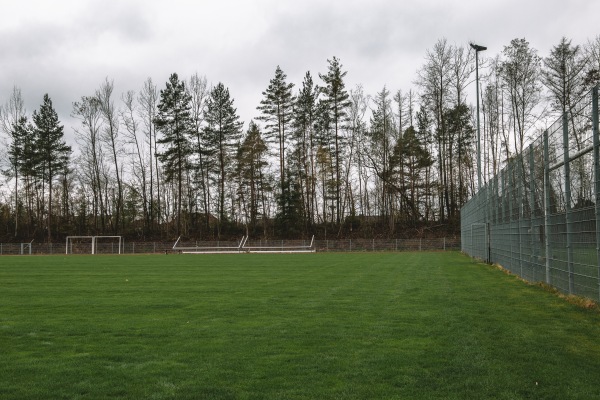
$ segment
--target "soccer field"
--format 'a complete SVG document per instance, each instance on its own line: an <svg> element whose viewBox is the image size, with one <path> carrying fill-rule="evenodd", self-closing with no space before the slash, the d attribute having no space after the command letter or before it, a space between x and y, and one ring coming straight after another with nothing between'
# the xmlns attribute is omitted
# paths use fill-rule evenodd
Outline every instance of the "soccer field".
<svg viewBox="0 0 600 400"><path fill-rule="evenodd" d="M276 254L111 256L82 256L0 257L0 399L309 399L600 399L600 313L575 307L549 293L456 252Z"/></svg>

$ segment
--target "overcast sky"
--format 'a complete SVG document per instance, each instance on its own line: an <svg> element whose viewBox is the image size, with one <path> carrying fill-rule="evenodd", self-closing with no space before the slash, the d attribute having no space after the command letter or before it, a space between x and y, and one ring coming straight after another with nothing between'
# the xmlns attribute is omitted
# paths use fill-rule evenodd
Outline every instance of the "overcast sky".
<svg viewBox="0 0 600 400"><path fill-rule="evenodd" d="M40 106L44 93L49 93L69 138L74 123L69 117L73 102L85 95L92 95L106 77L114 81L117 96L128 90L139 90L148 76L162 89L171 73L177 72L182 79L196 73L206 76L209 83L223 82L229 89L246 128L250 119L258 115L256 108L278 64L298 89L307 70L319 84L318 73L327 72L327 60L337 55L347 72L346 83L348 90L362 83L367 94L375 94L385 85L392 91L413 89L417 70L423 65L425 53L440 39L445 38L450 44L467 45L471 41L488 46L487 56L495 56L514 38L526 38L543 58L562 36L573 39L573 44L583 44L600 34L600 0L415 0L411 1L375 0L214 0L208 1L158 0L1 0L0 27L0 103L5 104L14 86L21 88L29 115Z"/></svg>

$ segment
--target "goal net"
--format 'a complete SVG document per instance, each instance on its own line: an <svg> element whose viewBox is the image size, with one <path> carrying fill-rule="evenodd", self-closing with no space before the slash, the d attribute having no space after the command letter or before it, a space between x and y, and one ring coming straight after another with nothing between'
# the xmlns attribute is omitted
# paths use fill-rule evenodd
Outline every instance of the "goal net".
<svg viewBox="0 0 600 400"><path fill-rule="evenodd" d="M66 241L66 249L65 254L121 254L122 248L122 236L102 236L67 236Z"/></svg>

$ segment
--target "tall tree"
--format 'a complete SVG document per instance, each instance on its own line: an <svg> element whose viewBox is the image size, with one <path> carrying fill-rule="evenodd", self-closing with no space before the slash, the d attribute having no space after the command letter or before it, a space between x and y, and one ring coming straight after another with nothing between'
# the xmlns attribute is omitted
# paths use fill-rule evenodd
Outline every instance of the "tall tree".
<svg viewBox="0 0 600 400"><path fill-rule="evenodd" d="M118 112L115 108L114 101L112 95L115 84L107 79L105 81L96 92L96 95L104 123L102 139L108 147L111 155L114 170L114 174L117 184L117 192L112 220L114 220L113 232L116 234L122 229L121 222L123 211L123 187L118 154L121 145L118 141L120 121L118 117Z"/></svg>
<svg viewBox="0 0 600 400"><path fill-rule="evenodd" d="M229 90L221 82L213 88L207 101L206 109L204 114L206 125L204 129L207 151L215 160L216 181L219 189L217 209L219 216L218 234L220 237L221 231L221 226L227 219L225 204L226 193L225 188L227 177L232 168L232 164L230 160L234 159L236 147L240 138L242 125L237 114L237 110L233 106L234 101L230 96Z"/></svg>
<svg viewBox="0 0 600 400"><path fill-rule="evenodd" d="M354 200L354 195L351 196L350 203L350 215L355 216L357 213L355 208L358 203L358 213L366 216L365 207L366 200L364 194L368 185L365 180L363 187L364 171L366 170L364 161L365 151L367 147L367 125L364 119L369 106L369 96L365 95L362 85L357 85L354 89L350 90L350 97L351 105L349 106L348 113L351 148L351 155L347 160L348 165L346 168L346 186L350 188L351 169L354 176L358 181L358 200Z"/></svg>
<svg viewBox="0 0 600 400"><path fill-rule="evenodd" d="M500 65L499 73L506 88L506 92L510 103L515 147L515 152L522 154L526 133L535 121L534 108L539 105L541 91L540 76L541 61L535 49L531 48L525 39L513 39L510 45L504 47L503 54L504 58Z"/></svg>
<svg viewBox="0 0 600 400"><path fill-rule="evenodd" d="M445 221L450 212L450 196L448 188L452 172L448 168L446 161L448 156L448 149L446 113L446 109L451 107L453 102L452 93L452 88L454 76L453 65L453 50L446 39L440 39L434 46L432 50L427 50L425 64L419 72L417 82L422 90L422 100L429 109L432 117L433 131L437 147L437 173L439 181L438 194L439 218Z"/></svg>
<svg viewBox="0 0 600 400"><path fill-rule="evenodd" d="M268 139L276 141L278 144L279 165L280 173L280 189L283 194L285 178L286 143L291 132L289 126L293 117L293 107L295 99L292 93L293 84L286 82L287 76L278 65L275 71L275 77L271 80L267 89L262 93L264 97L257 109L263 113L259 119L266 122L265 128Z"/></svg>
<svg viewBox="0 0 600 400"><path fill-rule="evenodd" d="M236 159L236 174L240 180L239 185L238 193L246 218L247 234L253 234L257 232L259 215L263 217L263 234L264 232L265 212L264 207L262 207L265 189L266 189L264 178L268 164L266 159L268 148L257 125L251 120L246 136L237 150Z"/></svg>
<svg viewBox="0 0 600 400"><path fill-rule="evenodd" d="M176 230L177 236L181 235L182 222L181 218L182 212L182 200L184 193L184 180L185 174L189 167L189 158L192 150L189 138L193 125L191 117L191 98L185 87L185 83L179 80L177 73L173 73L166 84L166 88L160 91L160 102L158 106L158 113L154 120L157 130L161 132L163 136L156 142L164 146L164 151L158 154L158 158L164 166L167 182L176 184Z"/></svg>
<svg viewBox="0 0 600 400"><path fill-rule="evenodd" d="M91 207L94 221L92 232L104 232L107 209L104 198L105 179L104 168L104 155L100 141L101 127L101 113L99 103L97 97L82 97L81 101L73 103L73 107L72 116L80 121L82 128L75 128L76 140L80 147L80 153L79 161L82 167L77 170L84 187L90 187L92 191Z"/></svg>
<svg viewBox="0 0 600 400"><path fill-rule="evenodd" d="M52 242L53 186L54 179L67 168L71 151L71 147L65 144L63 127L60 123L56 112L53 107L52 102L48 94L44 94L43 103L40 107L39 112L34 110L33 117L33 121L36 135L35 146L39 155L39 173L41 174L43 182L47 183L48 189L47 225L48 243Z"/></svg>
<svg viewBox="0 0 600 400"><path fill-rule="evenodd" d="M466 201L468 197L468 184L465 172L472 165L471 158L467 156L473 153L474 134L474 130L471 119L472 119L471 110L463 103L456 106L446 111L446 117L449 142L449 153L454 154L449 165L453 175L452 184L450 190L451 194L450 199L450 216L456 218L460 218L460 209Z"/></svg>
<svg viewBox="0 0 600 400"><path fill-rule="evenodd" d="M150 181L149 184L149 214L150 226L154 225L156 215L160 219L161 208L160 199L160 172L158 162L154 163L155 156L158 152L157 145L156 129L154 123L157 111L157 104L158 96L157 89L151 78L147 78L138 96L138 103L140 104L139 115L143 122L144 132L148 145L148 160L150 173L149 174ZM154 195L154 184L156 181L157 194L156 199Z"/></svg>
<svg viewBox="0 0 600 400"><path fill-rule="evenodd" d="M585 71L582 88L582 94L590 90L594 86L600 82L600 35L597 35L595 38L588 40L583 50L585 62Z"/></svg>
<svg viewBox="0 0 600 400"><path fill-rule="evenodd" d="M196 73L190 79L189 91L191 96L191 114L193 125L192 138L194 153L195 180L199 187L201 195L201 201L204 214L204 221L207 231L209 228L210 204L210 187L208 177L208 162L206 149L204 149L203 126L207 100L209 95L209 89L206 78L200 76Z"/></svg>
<svg viewBox="0 0 600 400"><path fill-rule="evenodd" d="M15 86L8 101L4 106L0 106L0 130L8 136L10 141L8 150L9 154L10 172L14 180L14 199L15 203L14 210L14 236L17 237L19 233L19 189L19 166L22 161L24 156L23 147L24 146L23 137L26 133L26 129L27 121L25 117L25 112L24 101L22 97L21 90Z"/></svg>
<svg viewBox="0 0 600 400"><path fill-rule="evenodd" d="M120 113L125 129L125 136L127 144L133 146L134 150L132 156L132 176L138 183L135 192L140 198L144 225L143 230L144 236L150 228L150 202L148 191L148 162L146 153L144 143L139 136L139 121L137 117L137 106L135 100L135 91L128 91L121 96L125 107Z"/></svg>
<svg viewBox="0 0 600 400"><path fill-rule="evenodd" d="M303 179L303 192L302 199L304 206L307 224L311 225L314 221L316 209L316 189L315 166L316 141L314 128L316 108L316 103L318 94L310 72L307 72L302 83L302 87L297 96L294 108L294 140L298 153L301 170L299 174L300 178Z"/></svg>
<svg viewBox="0 0 600 400"><path fill-rule="evenodd" d="M342 130L346 121L347 113L347 109L350 104L349 95L345 87L344 79L348 71L342 71L342 66L336 56L332 60L328 60L329 65L327 74L318 74L325 84L322 89L326 106L330 117L332 133L333 154L335 173L335 191L336 221L339 225L342 217L341 212L341 162L343 142Z"/></svg>
<svg viewBox="0 0 600 400"><path fill-rule="evenodd" d="M577 128L574 116L575 104L584 85L584 70L586 66L585 61L582 56L580 47L572 45L570 40L563 37L557 46L553 47L549 56L544 59L544 67L542 71L542 80L549 92L551 110L567 115L571 125L569 129L570 137L579 152L583 149L583 140L582 136L588 129L583 130ZM574 178L578 179L579 183L572 196L580 201L585 197L585 193L591 189L591 182L587 178L585 162L581 158L572 162L572 169L575 174Z"/></svg>
<svg viewBox="0 0 600 400"><path fill-rule="evenodd" d="M406 218L414 224L423 218L423 211L424 207L419 203L424 203L425 196L420 196L428 189L425 177L425 170L434 163L429 152L419 139L417 134L413 126L409 126L405 131L400 139L395 143L390 162L389 172L386 177L390 186L391 190L395 190L400 196L405 207L402 214Z"/></svg>
<svg viewBox="0 0 600 400"><path fill-rule="evenodd" d="M392 101L389 90L385 87L376 95L373 100L375 104L371 118L369 135L370 139L371 149L370 153L371 167L376 171L376 175L379 179L375 183L380 194L378 208L382 222L387 222L390 231L393 231L394 225L394 209L393 192L389 186L390 162L395 144L395 131L394 116L392 110ZM402 160L401 156L398 160Z"/></svg>
<svg viewBox="0 0 600 400"><path fill-rule="evenodd" d="M578 92L583 83L583 74L585 66L585 59L583 58L580 46L573 46L571 41L564 36L557 45L553 47L548 57L544 58L544 67L542 70L542 80L549 92L549 99L553 110L562 113L571 112L579 94Z"/></svg>

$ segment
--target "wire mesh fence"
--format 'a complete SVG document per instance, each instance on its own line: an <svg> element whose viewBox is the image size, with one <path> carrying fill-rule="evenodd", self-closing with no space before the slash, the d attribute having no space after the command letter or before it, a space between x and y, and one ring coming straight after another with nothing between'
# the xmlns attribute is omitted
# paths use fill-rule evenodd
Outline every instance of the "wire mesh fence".
<svg viewBox="0 0 600 400"><path fill-rule="evenodd" d="M492 263L496 263L527 280L546 282L565 293L600 299L600 226L597 222L600 215L600 204L597 200L600 189L598 114L598 87L547 129L547 130L519 155L512 158L503 169L486 184L461 210L461 226L462 250L470 255Z"/></svg>
<svg viewBox="0 0 600 400"><path fill-rule="evenodd" d="M405 251L459 251L461 247L461 237L456 237L443 238L413 239L357 239L335 240L315 240L314 244L317 252L382 252ZM0 255L40 255L65 254L65 243L0 243ZM173 251L173 242L147 242L123 241L121 250L121 254L162 254ZM248 246L270 247L275 249L279 247L283 249L293 246L308 246L311 240L248 240ZM232 248L240 244L235 241L186 241L179 244L183 246ZM119 254L119 245L117 240L112 242L97 243L95 250L96 254ZM69 254L91 254L91 243L76 243L69 247Z"/></svg>

